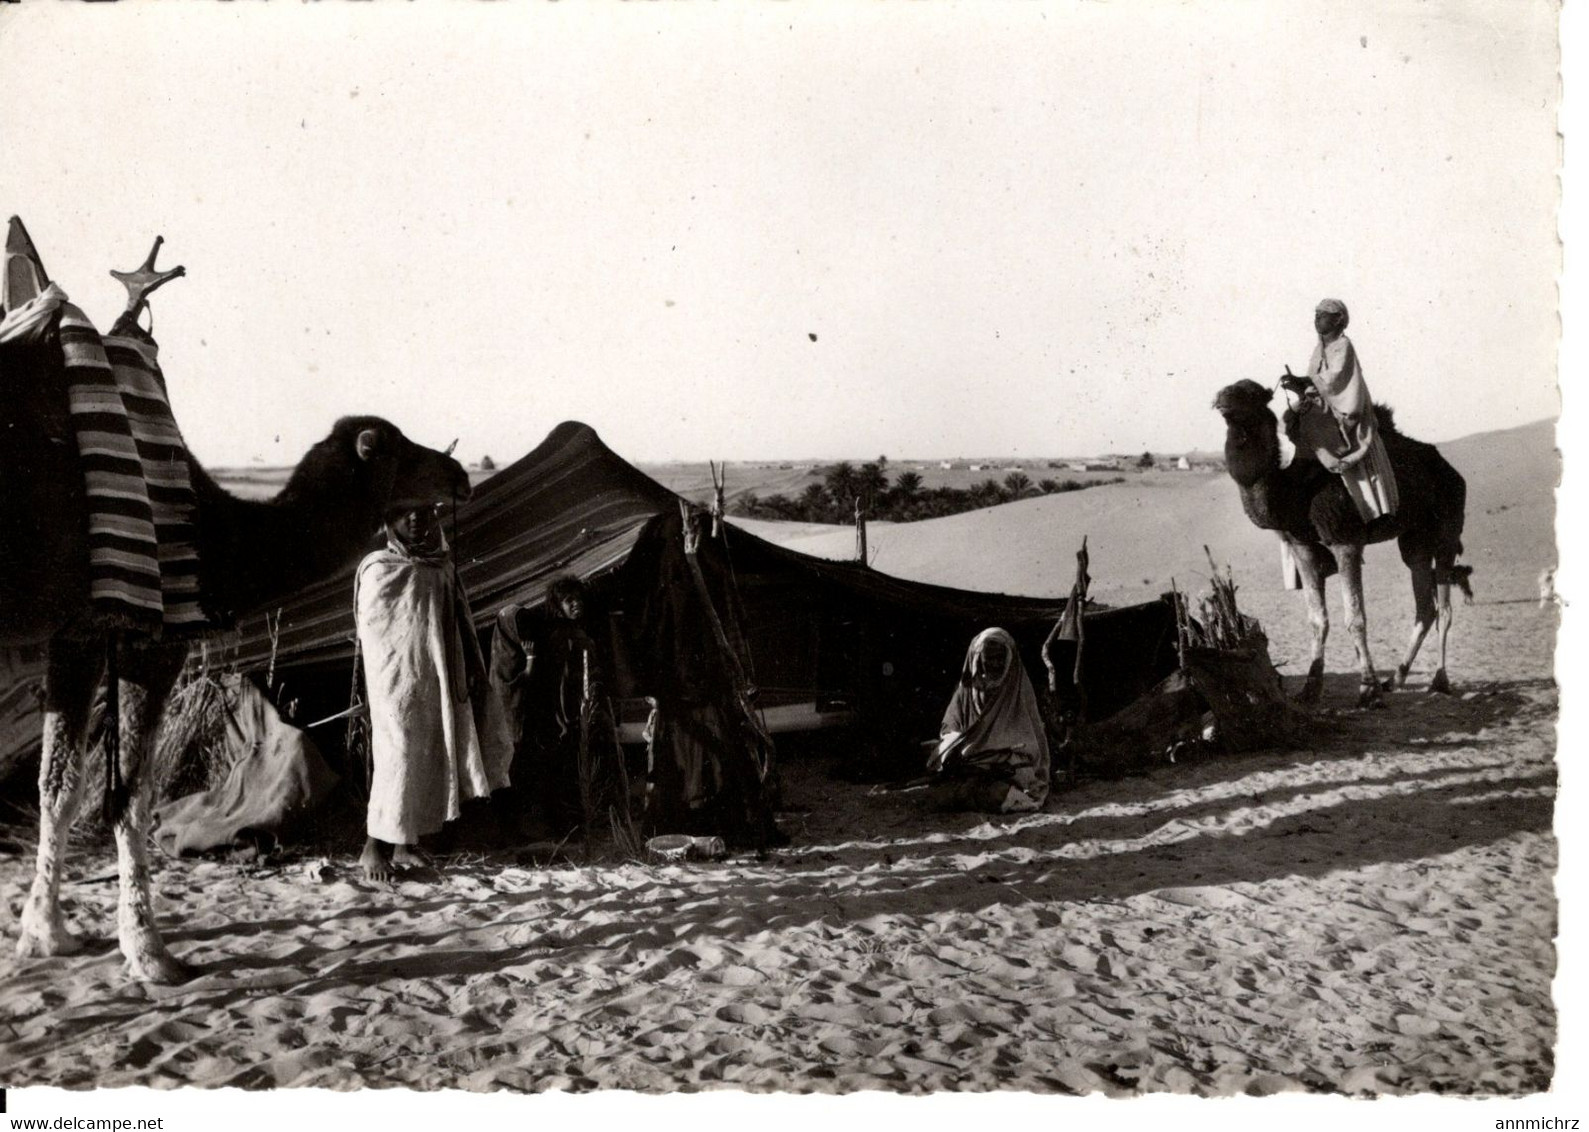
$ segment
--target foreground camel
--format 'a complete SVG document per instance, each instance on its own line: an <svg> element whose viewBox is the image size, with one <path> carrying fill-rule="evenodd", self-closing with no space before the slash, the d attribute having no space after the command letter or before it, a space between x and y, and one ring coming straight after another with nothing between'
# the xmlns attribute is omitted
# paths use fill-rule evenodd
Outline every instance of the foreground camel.
<svg viewBox="0 0 1589 1132"><path fill-rule="evenodd" d="M1345 613L1361 670L1360 704L1367 706L1383 702L1368 648L1362 581L1363 548L1368 544L1396 539L1412 581L1416 615L1406 655L1394 678L1395 687L1403 686L1422 643L1438 618L1440 658L1429 691L1450 691L1446 668L1447 639L1453 618L1449 587L1467 582L1466 568L1454 567L1462 548L1466 485L1463 478L1434 447L1398 433L1389 409L1377 408L1379 432L1393 467L1400 494L1400 511L1366 524L1360 517L1338 475L1325 470L1316 460L1298 459L1282 470L1276 420L1269 406L1273 391L1249 379L1222 388L1213 404L1226 421L1225 463L1239 487L1245 513L1258 528L1275 530L1293 552L1303 584L1313 636L1312 658L1300 699L1316 702L1322 690L1325 643L1329 629L1324 580L1338 570L1342 576Z"/></svg>
<svg viewBox="0 0 1589 1132"><path fill-rule="evenodd" d="M0 495L11 497L0 509L0 647L45 644L47 653L40 793L40 838L35 879L20 918L19 956L66 954L81 947L64 923L59 903L62 856L81 790L88 717L108 661L114 664L119 725L116 744L122 789L112 817L119 861L118 936L132 976L154 983L181 982L192 970L169 953L154 923L146 851L151 786L146 767L167 697L189 651L186 641L154 640L124 630L109 634L90 611L86 495L59 380L61 347L54 332L36 344L0 344L0 368L16 391L0 407ZM187 461L197 500L195 523L203 605L223 618L241 615L273 602L358 560L388 510L468 497L470 486L464 469L448 455L419 446L379 417L342 418L305 456L284 488L271 501L240 501L219 488L190 455ZM136 313L151 290L176 273L128 274L129 311Z"/></svg>

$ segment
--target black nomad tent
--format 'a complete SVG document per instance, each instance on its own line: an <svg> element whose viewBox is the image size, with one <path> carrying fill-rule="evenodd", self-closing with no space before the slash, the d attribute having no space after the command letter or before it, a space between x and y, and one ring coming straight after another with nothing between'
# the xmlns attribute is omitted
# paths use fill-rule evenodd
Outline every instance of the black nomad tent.
<svg viewBox="0 0 1589 1132"><path fill-rule="evenodd" d="M894 578L862 564L813 558L778 546L726 521L716 522L612 452L589 426L569 421L555 428L535 450L480 484L474 496L445 519L476 627L487 647L499 612L517 606L536 614L555 578L570 574L585 581L611 652L610 690L621 741L642 743L649 706L642 697L670 665L739 685L725 693L756 718L751 729L762 737L843 728L831 748L861 773L904 775L920 770L921 742L935 737L969 640L984 627L999 626L1013 634L1036 687L1046 680L1041 648L1066 601L965 591ZM351 569L302 591L289 602L244 618L233 633L207 641L196 653L211 670L239 672L264 689L288 723L307 728L335 772L349 769L342 755L343 723L311 726L348 709L354 688L353 573ZM1101 719L1131 703L1177 667L1174 606L1162 601L1124 608L1087 610L1082 683L1090 719ZM1060 640L1054 648L1060 700L1072 699L1073 644ZM689 525L707 530L687 571L678 545ZM658 651L656 625L667 623L670 645ZM37 725L18 719L36 740ZM371 531L371 550L383 540Z"/></svg>
<svg viewBox="0 0 1589 1132"><path fill-rule="evenodd" d="M719 615L740 651L766 729L774 733L852 725L878 746L933 738L971 636L993 624L1012 632L1035 684L1045 679L1040 649L1066 601L964 591L895 578L856 562L837 562L798 554L723 521L707 547ZM554 578L568 573L586 581L609 624L625 740L638 740L645 706L632 698L634 667L623 654L635 647L641 611L665 582L653 542L678 535L681 498L614 454L587 425L566 421L527 455L484 482L449 520L449 533L479 631L487 634L505 606L537 606ZM246 620L211 660L271 676L280 702L300 724L347 707L354 631L351 571L314 586L289 603ZM1083 683L1091 716L1098 719L1129 703L1176 667L1174 610L1168 602L1087 612ZM1072 645L1059 643L1060 681L1069 683Z"/></svg>

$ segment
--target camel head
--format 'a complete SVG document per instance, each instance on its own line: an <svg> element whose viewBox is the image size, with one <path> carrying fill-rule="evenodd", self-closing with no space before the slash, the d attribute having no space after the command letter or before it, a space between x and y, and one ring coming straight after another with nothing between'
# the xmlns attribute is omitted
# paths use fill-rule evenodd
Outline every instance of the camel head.
<svg viewBox="0 0 1589 1132"><path fill-rule="evenodd" d="M1224 451L1227 469L1238 484L1246 487L1280 466L1275 414L1268 406L1274 392L1250 379L1243 379L1219 391L1212 405L1226 421L1227 433Z"/></svg>
<svg viewBox="0 0 1589 1132"><path fill-rule="evenodd" d="M427 448L408 439L395 425L375 416L354 416L337 420L330 435L312 448L299 465L282 495L303 495L328 490L358 503L376 522L392 510L469 499L472 489L463 466L448 454Z"/></svg>

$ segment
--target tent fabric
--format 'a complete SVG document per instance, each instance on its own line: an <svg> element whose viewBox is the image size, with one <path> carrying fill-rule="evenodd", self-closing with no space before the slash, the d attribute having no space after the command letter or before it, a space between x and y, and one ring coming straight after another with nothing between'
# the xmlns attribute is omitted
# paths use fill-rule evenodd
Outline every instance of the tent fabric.
<svg viewBox="0 0 1589 1132"><path fill-rule="evenodd" d="M226 719L225 749L237 758L223 782L215 788L181 797L156 809L155 840L171 856L222 849L245 841L250 834L280 837L294 820L310 813L328 798L338 778L305 732L283 721L266 696L249 680L238 679L236 700Z"/></svg>
<svg viewBox="0 0 1589 1132"><path fill-rule="evenodd" d="M678 497L611 453L588 426L569 423L559 426L532 452L481 484L473 497L447 518L461 581L470 594L476 626L485 626L507 604L534 605L541 601L547 584L561 572L588 578L611 570L625 561L642 527L665 508L676 506ZM309 665L348 660L353 653L352 568L307 588L282 605L275 652L278 664ZM242 618L227 657L246 671L265 668L272 656L272 637L266 618L276 607ZM372 540L371 551L385 539Z"/></svg>
<svg viewBox="0 0 1589 1132"><path fill-rule="evenodd" d="M42 706L42 687L45 669L42 648L0 651L0 783L31 761L36 760L41 750L43 717Z"/></svg>
<svg viewBox="0 0 1589 1132"><path fill-rule="evenodd" d="M483 628L508 604L531 606L542 601L547 584L561 572L588 578L613 572L627 560L647 522L677 509L679 497L614 454L588 425L565 421L530 453L484 482L448 521L461 579L471 596L475 624ZM893 577L858 563L816 559L765 541L729 523L725 528L737 568L746 554L800 573L877 605L909 606L926 613L985 625L1050 624L1066 605L1065 599L1028 598L961 590ZM282 606L274 650L278 664L306 665L346 659L353 655L352 568L306 589ZM264 669L272 657L272 635L265 619L275 610L259 610L241 620L227 656L245 671ZM1105 628L1127 610L1088 614ZM952 667L957 668L961 646L957 645Z"/></svg>
<svg viewBox="0 0 1589 1132"><path fill-rule="evenodd" d="M861 746L880 752L901 749L907 738L935 734L946 688L956 679L966 640L992 624L1011 632L1027 671L1041 671L1043 642L1067 601L958 590L889 576L863 564L813 558L761 539L729 522L718 541L732 583L723 596L736 607L720 611L746 634L746 673L760 709L803 704L807 713L848 710L865 730ZM677 523L681 498L611 452L589 426L566 421L531 452L481 484L472 498L444 518L477 630L490 631L499 612L511 606L539 608L551 581L564 572L584 578L612 619L614 689L626 727L643 707L632 661L643 610L663 581L634 552L666 522ZM346 705L347 673L353 652L352 570L305 589L289 602L240 618L238 631L210 659L251 672L273 670L327 713ZM1163 601L1086 613L1085 693L1090 716L1100 719L1150 688L1176 666L1173 607ZM1051 651L1067 693L1076 643L1057 640Z"/></svg>
<svg viewBox="0 0 1589 1132"><path fill-rule="evenodd" d="M742 630L744 617L733 601L733 578L721 544L702 535L705 515L677 508L647 526L623 572L632 577L638 627L634 634L636 690L654 705L649 737L647 808L644 818L647 833L720 834L731 845L765 848L779 838L773 816L777 792L773 744L750 700L749 652Z"/></svg>
<svg viewBox="0 0 1589 1132"><path fill-rule="evenodd" d="M505 715L513 746L510 778L511 796L503 799L521 821L534 808L558 831L587 826L613 806L621 816L629 813L629 799L619 744L618 722L610 695L608 666L614 654L603 611L587 603L578 622L544 609L534 612L512 604L501 611L492 630L489 679Z"/></svg>

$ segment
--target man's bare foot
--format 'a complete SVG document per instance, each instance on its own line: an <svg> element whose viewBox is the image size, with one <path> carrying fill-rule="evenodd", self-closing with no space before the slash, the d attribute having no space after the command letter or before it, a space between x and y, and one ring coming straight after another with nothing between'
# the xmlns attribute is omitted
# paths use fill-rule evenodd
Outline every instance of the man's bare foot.
<svg viewBox="0 0 1589 1132"><path fill-rule="evenodd" d="M413 846L399 844L394 847L391 858L392 865L399 867L426 867L429 863L425 857Z"/></svg>
<svg viewBox="0 0 1589 1132"><path fill-rule="evenodd" d="M385 844L372 837L367 839L360 861L366 879L375 882L388 882L393 879L394 872L393 863L388 857Z"/></svg>

